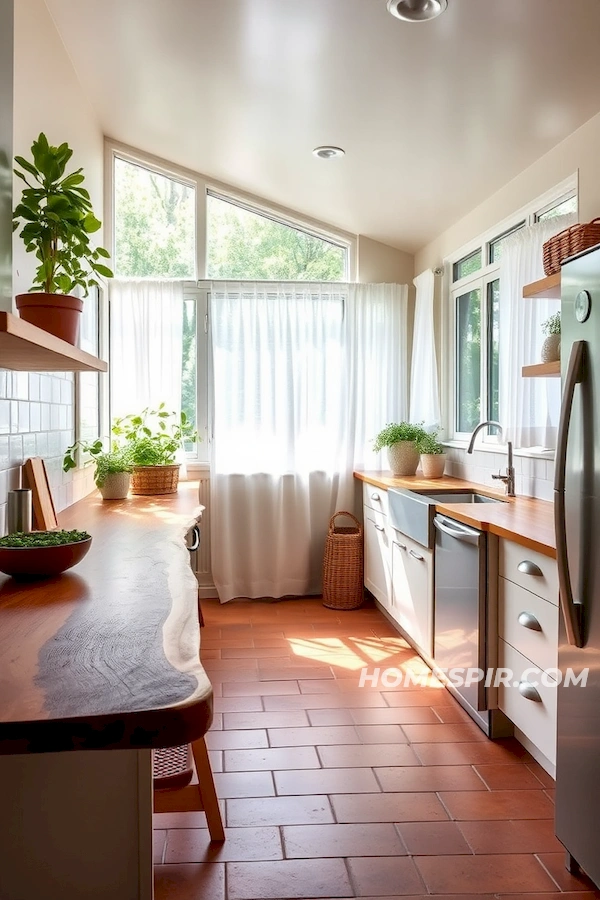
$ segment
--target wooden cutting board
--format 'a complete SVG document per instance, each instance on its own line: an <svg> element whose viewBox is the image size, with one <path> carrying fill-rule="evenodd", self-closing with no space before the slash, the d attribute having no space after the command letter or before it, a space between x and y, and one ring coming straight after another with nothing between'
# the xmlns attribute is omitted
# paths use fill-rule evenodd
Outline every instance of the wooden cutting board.
<svg viewBox="0 0 600 900"><path fill-rule="evenodd" d="M34 526L37 530L52 530L58 528L58 523L51 493L45 464L42 458L36 457L25 460L23 471L25 486L32 490L32 498Z"/></svg>

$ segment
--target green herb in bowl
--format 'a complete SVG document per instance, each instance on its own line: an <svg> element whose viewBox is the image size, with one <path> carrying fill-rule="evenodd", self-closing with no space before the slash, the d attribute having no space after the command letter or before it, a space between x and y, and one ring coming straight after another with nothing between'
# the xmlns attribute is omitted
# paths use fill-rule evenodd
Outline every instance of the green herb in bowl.
<svg viewBox="0 0 600 900"><path fill-rule="evenodd" d="M0 539L0 548L11 548L18 549L61 546L68 544L76 543L87 540L91 537L87 532L75 530L68 531L64 530L57 531L36 531L28 533L17 532L6 536Z"/></svg>

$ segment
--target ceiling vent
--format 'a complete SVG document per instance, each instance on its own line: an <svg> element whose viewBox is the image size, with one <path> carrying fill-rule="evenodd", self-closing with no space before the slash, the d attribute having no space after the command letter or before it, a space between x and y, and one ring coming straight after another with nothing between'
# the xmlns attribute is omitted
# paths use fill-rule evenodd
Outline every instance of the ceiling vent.
<svg viewBox="0 0 600 900"><path fill-rule="evenodd" d="M447 8L448 0L388 0L387 4L387 8L390 13L399 19L409 22L421 22L428 21L437 17Z"/></svg>

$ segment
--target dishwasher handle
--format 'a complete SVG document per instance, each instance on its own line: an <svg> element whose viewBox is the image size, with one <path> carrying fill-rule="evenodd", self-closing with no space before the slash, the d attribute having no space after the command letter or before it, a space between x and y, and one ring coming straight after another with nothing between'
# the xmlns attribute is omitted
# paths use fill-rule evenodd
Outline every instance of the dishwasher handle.
<svg viewBox="0 0 600 900"><path fill-rule="evenodd" d="M437 515L434 519L434 525L437 530L451 537L476 546L480 543L481 533L471 529L462 527L452 520L446 519Z"/></svg>

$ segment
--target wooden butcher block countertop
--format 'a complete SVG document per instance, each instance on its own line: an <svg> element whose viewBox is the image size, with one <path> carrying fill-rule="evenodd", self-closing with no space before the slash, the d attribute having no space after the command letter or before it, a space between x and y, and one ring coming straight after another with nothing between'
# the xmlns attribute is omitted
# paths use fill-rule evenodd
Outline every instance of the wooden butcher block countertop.
<svg viewBox="0 0 600 900"><path fill-rule="evenodd" d="M94 539L83 562L59 577L22 583L0 574L0 754L82 749L149 748L184 744L205 734L212 720L212 688L199 660L199 630L196 580L192 572L184 539L198 512L198 484L182 483L177 494L105 502L95 493L60 514L60 528L88 530Z"/></svg>
<svg viewBox="0 0 600 900"><path fill-rule="evenodd" d="M487 486L448 476L437 479L426 479L419 476L404 477L394 476L388 471L355 471L356 478L384 489L393 488L402 488L426 494L430 491L449 490L458 492L473 491L504 501L503 503L474 503L456 504L439 502L436 506L436 510L466 524L514 541L551 557L556 557L553 511L553 506L551 502L525 497L508 498L503 492L496 491Z"/></svg>

